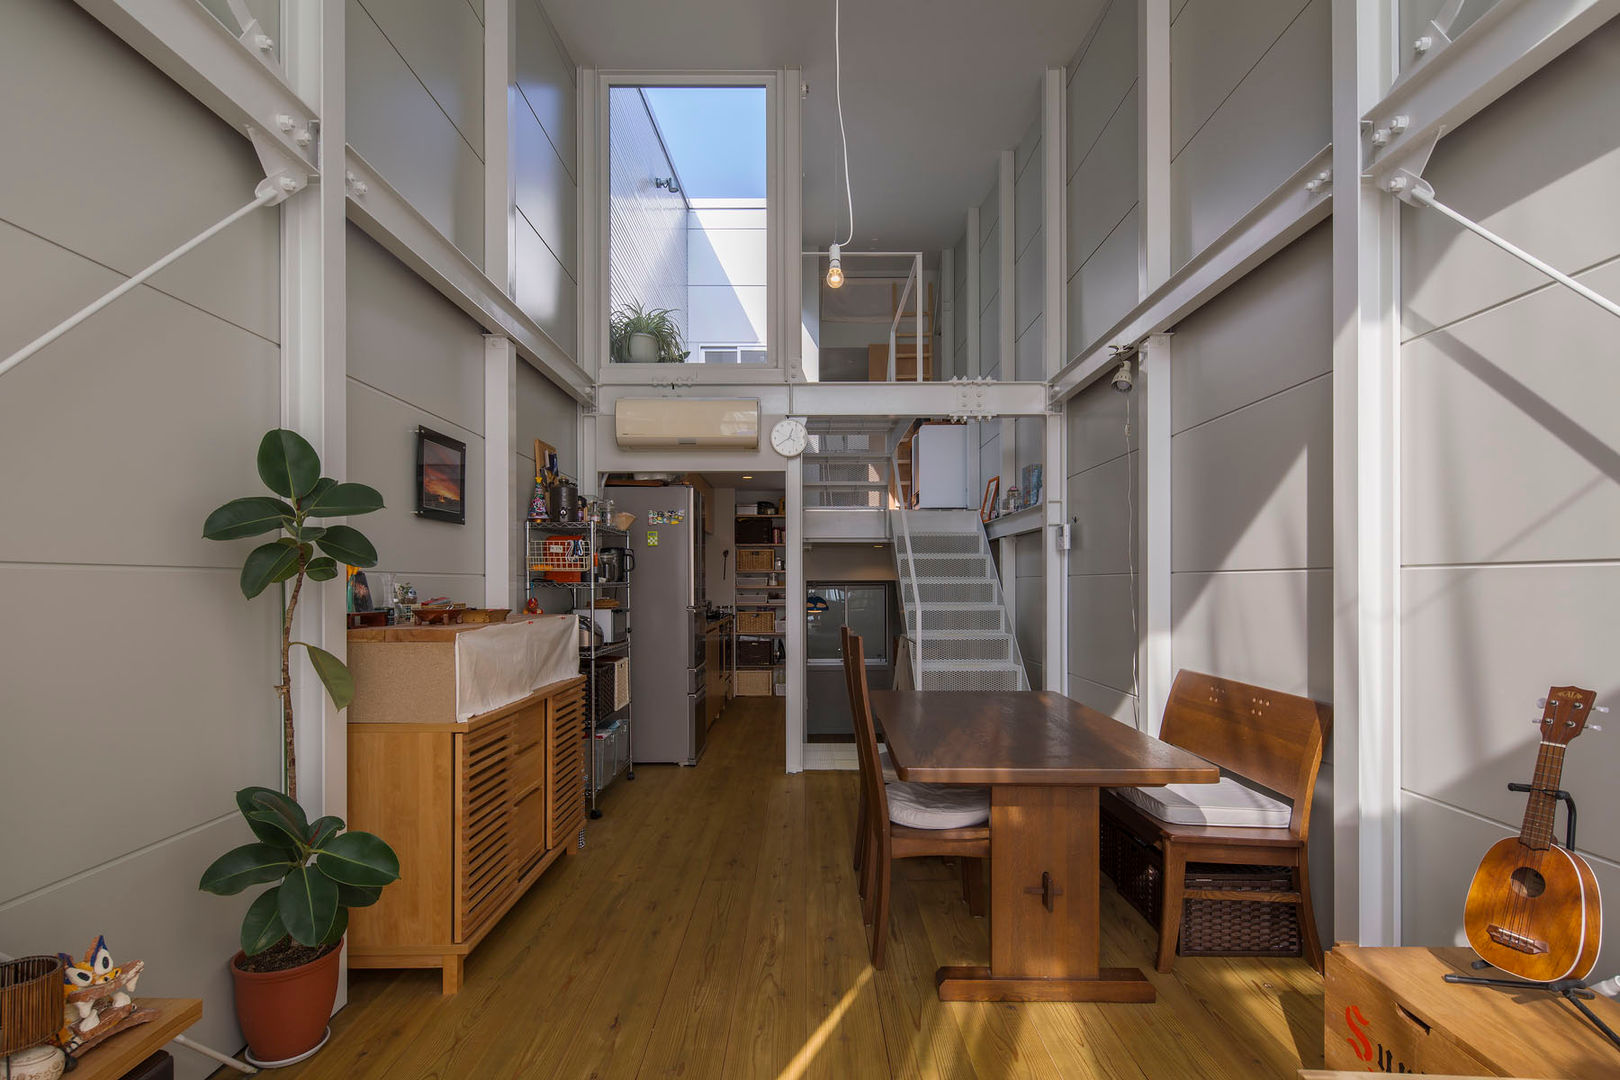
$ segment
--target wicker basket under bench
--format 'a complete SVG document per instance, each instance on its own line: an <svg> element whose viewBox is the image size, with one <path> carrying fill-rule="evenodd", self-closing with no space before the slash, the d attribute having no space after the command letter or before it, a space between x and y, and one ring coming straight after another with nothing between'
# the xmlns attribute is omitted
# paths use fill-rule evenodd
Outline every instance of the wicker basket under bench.
<svg viewBox="0 0 1620 1080"><path fill-rule="evenodd" d="M1300 957L1304 951L1296 905L1245 899L1233 894L1250 893L1268 898L1292 889L1290 868L1283 866L1237 865L1190 863L1187 867L1178 956L1261 956ZM1162 895L1163 856L1157 847L1140 839L1106 811L1102 814L1100 844L1101 868L1125 900L1156 928L1160 923Z"/></svg>

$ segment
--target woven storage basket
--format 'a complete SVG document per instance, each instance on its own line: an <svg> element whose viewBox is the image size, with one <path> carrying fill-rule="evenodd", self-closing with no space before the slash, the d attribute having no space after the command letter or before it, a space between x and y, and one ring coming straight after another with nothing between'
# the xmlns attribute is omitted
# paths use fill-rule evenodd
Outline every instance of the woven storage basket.
<svg viewBox="0 0 1620 1080"><path fill-rule="evenodd" d="M772 672L768 670L741 670L736 673L735 696L769 696L773 695Z"/></svg>
<svg viewBox="0 0 1620 1080"><path fill-rule="evenodd" d="M1297 907L1293 904L1185 898L1178 954L1212 956L1301 956L1302 948ZM1156 928L1161 917L1163 854L1104 812L1099 840L1101 868L1128 903ZM1286 892L1292 889L1291 874L1287 867L1193 863L1187 864L1186 889L1234 891Z"/></svg>
<svg viewBox="0 0 1620 1080"><path fill-rule="evenodd" d="M739 573L769 572L774 570L775 560L775 550L770 548L756 548L738 547L736 559L736 568Z"/></svg>
<svg viewBox="0 0 1620 1080"><path fill-rule="evenodd" d="M775 629L775 615L770 612L741 612L736 615L736 629L739 634L762 633L772 633Z"/></svg>
<svg viewBox="0 0 1620 1080"><path fill-rule="evenodd" d="M62 1026L64 1005L62 963L56 956L27 956L0 964L0 1058L21 1050L48 1042Z"/></svg>

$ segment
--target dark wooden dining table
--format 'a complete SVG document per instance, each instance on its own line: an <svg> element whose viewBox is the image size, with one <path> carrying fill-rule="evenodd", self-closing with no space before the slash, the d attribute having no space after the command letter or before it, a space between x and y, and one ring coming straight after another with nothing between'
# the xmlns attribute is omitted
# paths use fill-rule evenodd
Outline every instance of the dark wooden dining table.
<svg viewBox="0 0 1620 1080"><path fill-rule="evenodd" d="M1205 760L1061 695L1047 691L1000 692L874 691L870 699L901 781L990 786L990 964L941 967L935 976L939 997L947 1001L1073 1001L1152 1002L1156 991L1140 969L1100 967L1099 788L1218 782L1219 769Z"/></svg>

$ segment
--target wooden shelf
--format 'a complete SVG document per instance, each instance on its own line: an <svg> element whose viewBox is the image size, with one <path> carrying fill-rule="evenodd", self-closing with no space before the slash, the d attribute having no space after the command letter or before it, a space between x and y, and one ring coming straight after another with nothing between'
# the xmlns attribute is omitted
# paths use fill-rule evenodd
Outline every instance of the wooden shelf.
<svg viewBox="0 0 1620 1080"><path fill-rule="evenodd" d="M736 670L743 671L766 671L785 670L786 664L773 664L771 665L738 665Z"/></svg>
<svg viewBox="0 0 1620 1080"><path fill-rule="evenodd" d="M202 1001L197 999L136 998L134 1005L141 1009L157 1009L158 1015L153 1020L118 1032L104 1042L87 1050L72 1074L76 1080L116 1080L198 1021L202 1015Z"/></svg>
<svg viewBox="0 0 1620 1080"><path fill-rule="evenodd" d="M787 546L784 544L742 544L740 543L735 545L739 549L759 550L757 549L779 549Z"/></svg>
<svg viewBox="0 0 1620 1080"><path fill-rule="evenodd" d="M756 520L760 519L785 520L786 515L782 514L735 514L736 520Z"/></svg>

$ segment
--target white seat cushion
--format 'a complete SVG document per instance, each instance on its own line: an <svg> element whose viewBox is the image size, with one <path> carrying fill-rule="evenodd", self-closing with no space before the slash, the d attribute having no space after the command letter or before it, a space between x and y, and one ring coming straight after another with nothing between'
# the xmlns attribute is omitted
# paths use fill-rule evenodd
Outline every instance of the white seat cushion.
<svg viewBox="0 0 1620 1080"><path fill-rule="evenodd" d="M1228 777L1223 777L1217 784L1180 784L1148 788L1129 787L1116 789L1119 795L1153 817L1171 824L1247 828L1288 827L1292 811L1287 803L1249 788Z"/></svg>
<svg viewBox="0 0 1620 1080"><path fill-rule="evenodd" d="M988 788L912 783L896 781L886 784L890 820L896 824L913 828L935 830L965 828L988 822L990 805Z"/></svg>
<svg viewBox="0 0 1620 1080"><path fill-rule="evenodd" d="M883 782L889 783L898 781L898 776L891 759L886 745L879 745L879 761Z"/></svg>

